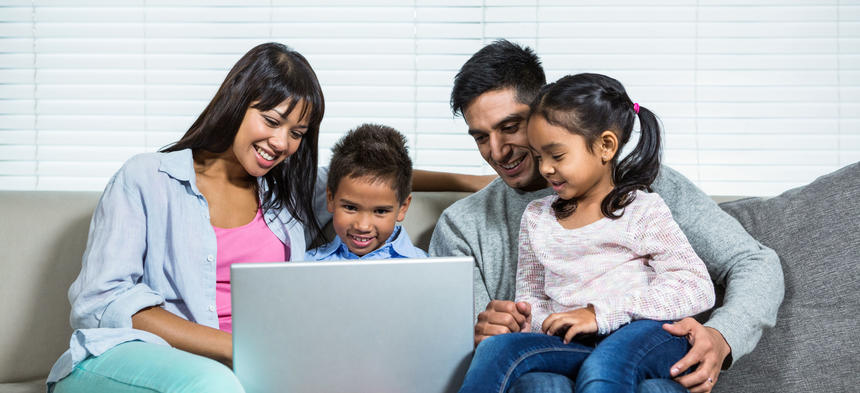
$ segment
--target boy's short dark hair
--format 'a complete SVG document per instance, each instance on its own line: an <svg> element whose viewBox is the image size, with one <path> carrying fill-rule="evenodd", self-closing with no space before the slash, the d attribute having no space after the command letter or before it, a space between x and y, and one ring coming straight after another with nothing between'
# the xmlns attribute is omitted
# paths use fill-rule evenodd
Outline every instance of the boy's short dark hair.
<svg viewBox="0 0 860 393"><path fill-rule="evenodd" d="M342 137L333 147L327 182L327 186L333 195L336 192L341 179L347 176L354 178L369 176L372 181L387 181L395 191L398 201L402 204L411 193L412 173L412 162L409 156L406 138L400 133L391 127L375 124L362 124Z"/></svg>
<svg viewBox="0 0 860 393"><path fill-rule="evenodd" d="M451 109L455 115L462 115L467 106L476 98L486 92L506 88L513 88L516 93L516 100L522 104L529 105L539 91L546 83L546 77L540 61L538 57L531 48L518 45L506 40L497 40L476 52L461 68L455 77L450 100Z"/></svg>

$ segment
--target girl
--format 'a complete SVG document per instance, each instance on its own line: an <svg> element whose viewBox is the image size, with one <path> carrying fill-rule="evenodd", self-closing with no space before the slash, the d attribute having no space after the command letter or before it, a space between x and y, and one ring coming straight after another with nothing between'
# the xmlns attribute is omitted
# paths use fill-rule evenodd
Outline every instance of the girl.
<svg viewBox="0 0 860 393"><path fill-rule="evenodd" d="M690 349L686 338L673 336L662 329L662 321L677 320L709 309L714 303L714 290L706 269L671 216L667 206L657 194L647 193L659 170L660 128L654 113L632 102L619 82L602 74L577 74L544 87L533 102L527 130L529 143L536 155L540 172L558 194L530 202L523 215L521 223L516 299L532 306L531 332L493 336L479 344L461 392L504 392L519 376L532 371L558 372L576 379L576 392L631 392L645 378L669 378L670 367ZM619 163L617 154L629 140L636 117L640 120L641 136L633 151Z"/></svg>

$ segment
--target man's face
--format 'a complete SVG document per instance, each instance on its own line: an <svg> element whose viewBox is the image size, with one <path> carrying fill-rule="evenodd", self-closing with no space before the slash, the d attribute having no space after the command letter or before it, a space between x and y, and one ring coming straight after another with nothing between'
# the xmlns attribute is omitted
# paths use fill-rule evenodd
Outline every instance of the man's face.
<svg viewBox="0 0 860 393"><path fill-rule="evenodd" d="M469 129L469 133L475 140L482 156L508 186L525 191L532 191L546 187L546 181L540 174L529 147L526 129L529 112L529 106L516 101L514 89L503 89L485 92L466 106L463 114Z"/></svg>

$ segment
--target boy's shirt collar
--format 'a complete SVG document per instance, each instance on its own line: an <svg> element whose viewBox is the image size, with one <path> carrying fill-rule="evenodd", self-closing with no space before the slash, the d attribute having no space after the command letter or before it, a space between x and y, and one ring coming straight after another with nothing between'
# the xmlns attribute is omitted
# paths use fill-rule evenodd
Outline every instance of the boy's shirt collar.
<svg viewBox="0 0 860 393"><path fill-rule="evenodd" d="M348 248L341 240L339 236L335 236L333 241L316 249L309 251L306 255L306 260L311 261L370 259L405 258L420 258L427 257L427 254L420 249L414 246L405 230L402 226L398 225L383 245L377 249L361 257L351 252Z"/></svg>

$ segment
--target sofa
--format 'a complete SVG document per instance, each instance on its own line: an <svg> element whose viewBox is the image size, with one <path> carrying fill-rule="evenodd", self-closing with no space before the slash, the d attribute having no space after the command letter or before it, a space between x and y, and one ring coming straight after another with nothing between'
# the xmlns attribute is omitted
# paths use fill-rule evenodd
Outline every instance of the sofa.
<svg viewBox="0 0 860 393"><path fill-rule="evenodd" d="M858 333L860 309L860 163L855 163L818 179L810 184L771 198L716 199L725 211L738 219L748 232L780 255L785 277L786 291L776 327L765 332L755 351L737 361L733 367L721 375L714 392L855 392L860 386L860 337ZM79 270L90 218L99 198L99 192L0 191L0 300L2 304L0 344L0 393L44 392L44 378L55 359L66 349L71 332L68 320L69 308L66 292ZM446 207L467 194L448 192L416 192L404 225L417 244L426 249L437 218Z"/></svg>

